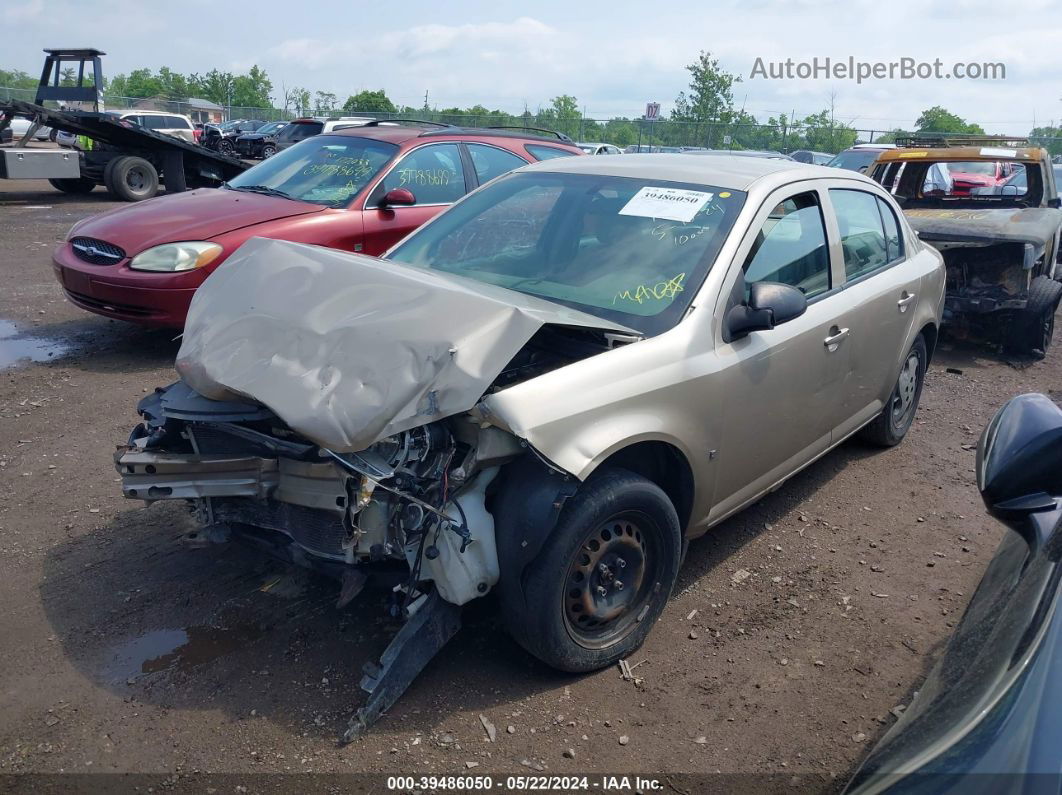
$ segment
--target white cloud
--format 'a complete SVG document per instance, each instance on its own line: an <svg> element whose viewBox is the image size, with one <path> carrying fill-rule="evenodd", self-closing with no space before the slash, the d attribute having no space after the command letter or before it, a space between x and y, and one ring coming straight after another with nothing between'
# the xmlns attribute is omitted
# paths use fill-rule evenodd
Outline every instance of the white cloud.
<svg viewBox="0 0 1062 795"><path fill-rule="evenodd" d="M38 18L42 13L44 9L44 0L29 0L19 4L10 5L4 8L3 13L4 20L8 22L24 22Z"/></svg>

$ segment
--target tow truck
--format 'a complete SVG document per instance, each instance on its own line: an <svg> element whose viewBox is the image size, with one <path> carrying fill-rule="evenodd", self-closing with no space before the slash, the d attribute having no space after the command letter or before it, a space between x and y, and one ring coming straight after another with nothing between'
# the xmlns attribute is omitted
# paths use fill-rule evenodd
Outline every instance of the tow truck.
<svg viewBox="0 0 1062 795"><path fill-rule="evenodd" d="M29 129L10 147L0 147L0 179L45 179L55 188L66 193L86 194L101 184L119 200L134 202L154 197L162 183L168 193L218 185L249 168L246 163L203 147L124 122L105 111L102 88L104 84L101 56L107 54L97 49L44 49L46 56L34 102L11 99L0 101L0 132L7 128L16 115L32 119ZM44 126L80 137L90 143L83 151L31 145L35 131ZM77 75L75 85L60 85L60 73L65 65L75 65ZM92 110L45 107L45 101L66 104L89 105Z"/></svg>

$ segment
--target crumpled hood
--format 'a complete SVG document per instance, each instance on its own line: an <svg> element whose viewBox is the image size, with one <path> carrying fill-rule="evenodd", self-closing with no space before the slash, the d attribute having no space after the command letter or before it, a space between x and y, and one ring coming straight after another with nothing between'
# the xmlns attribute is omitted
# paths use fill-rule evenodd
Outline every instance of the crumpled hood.
<svg viewBox="0 0 1062 795"><path fill-rule="evenodd" d="M1007 242L1031 243L1043 247L1051 241L1062 223L1062 211L1051 208L1025 208L943 209L906 209L903 213L923 241L986 243Z"/></svg>
<svg viewBox="0 0 1062 795"><path fill-rule="evenodd" d="M166 242L207 240L242 227L272 220L324 211L324 206L244 191L207 188L161 196L147 201L121 206L93 217L75 226L72 232L80 236L87 236L117 244L131 255Z"/></svg>
<svg viewBox="0 0 1062 795"><path fill-rule="evenodd" d="M220 400L242 395L264 404L296 431L322 446L340 452L360 451L386 436L471 409L506 365L539 328L547 324L588 327L637 335L632 329L547 301L449 274L303 244L253 237L206 279L191 303L176 366L184 381L203 396Z"/></svg>

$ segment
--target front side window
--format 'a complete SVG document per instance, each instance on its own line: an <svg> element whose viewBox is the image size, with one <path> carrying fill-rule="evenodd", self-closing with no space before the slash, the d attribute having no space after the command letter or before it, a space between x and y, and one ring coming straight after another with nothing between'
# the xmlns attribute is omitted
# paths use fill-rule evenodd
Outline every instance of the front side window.
<svg viewBox="0 0 1062 795"><path fill-rule="evenodd" d="M458 145L449 143L424 146L409 152L386 176L377 192L383 194L397 188L406 188L414 195L417 205L453 203L465 193L464 171L462 165Z"/></svg>
<svg viewBox="0 0 1062 795"><path fill-rule="evenodd" d="M468 144L468 150L472 160L478 181L481 185L496 177L527 164L527 162L510 152L496 147L479 144Z"/></svg>
<svg viewBox="0 0 1062 795"><path fill-rule="evenodd" d="M846 279L850 281L885 265L890 261L878 197L863 191L846 189L829 189L839 227L845 267Z"/></svg>
<svg viewBox="0 0 1062 795"><path fill-rule="evenodd" d="M808 192L791 197L775 206L759 231L743 266L746 288L758 281L776 282L793 286L810 298L830 289L829 259L823 217L816 193Z"/></svg>
<svg viewBox="0 0 1062 795"><path fill-rule="evenodd" d="M271 194L306 202L334 207L346 206L354 196L366 186L395 155L397 148L394 144L369 139L340 137L320 136L286 149L235 177L226 184L230 189Z"/></svg>
<svg viewBox="0 0 1062 795"><path fill-rule="evenodd" d="M444 271L553 301L623 324L649 334L660 333L675 324L685 312L726 239L747 194L714 186L581 174L518 172L501 178L473 194L400 243L387 257L413 266Z"/></svg>

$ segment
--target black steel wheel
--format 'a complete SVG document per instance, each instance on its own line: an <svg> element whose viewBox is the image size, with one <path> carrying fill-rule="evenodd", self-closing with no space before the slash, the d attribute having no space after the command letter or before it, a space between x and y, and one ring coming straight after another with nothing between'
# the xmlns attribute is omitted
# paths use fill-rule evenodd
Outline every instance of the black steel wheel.
<svg viewBox="0 0 1062 795"><path fill-rule="evenodd" d="M104 173L106 186L111 193L124 201L135 202L151 198L157 194L159 186L159 175L154 166L146 159L133 156L121 156L109 162Z"/></svg>
<svg viewBox="0 0 1062 795"><path fill-rule="evenodd" d="M891 395L881 413L861 431L862 438L878 446L889 447L899 444L912 426L919 402L928 363L928 352L924 337L919 333L905 357Z"/></svg>
<svg viewBox="0 0 1062 795"><path fill-rule="evenodd" d="M603 668L632 653L642 643L664 607L676 579L682 548L680 524L674 506L659 486L628 470L612 468L594 475L567 502L557 524L537 558L528 565L521 578L522 588L501 588L502 606L511 632L518 642L541 660L560 670L582 672Z"/></svg>

